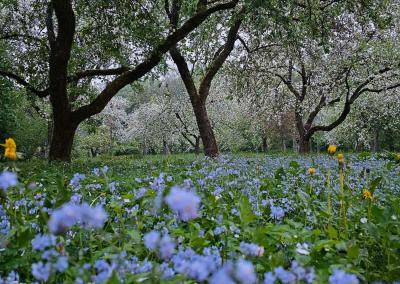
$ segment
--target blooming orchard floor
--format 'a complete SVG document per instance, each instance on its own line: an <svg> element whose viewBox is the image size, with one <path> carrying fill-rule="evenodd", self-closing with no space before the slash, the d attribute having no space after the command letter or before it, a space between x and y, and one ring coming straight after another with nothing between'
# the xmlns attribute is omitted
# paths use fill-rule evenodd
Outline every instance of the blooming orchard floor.
<svg viewBox="0 0 400 284"><path fill-rule="evenodd" d="M0 175L0 190L2 194L0 211L0 283L25 282L76 283L199 283L355 283L381 281L394 282L400 280L400 166L389 156L352 155L344 155L341 171L336 157L325 155L302 157L295 156L229 155L213 160L187 155L149 157L136 159L126 157L86 162L77 161L69 165L38 162L22 162L1 165L9 170ZM9 172L15 165L18 169L17 176Z"/></svg>

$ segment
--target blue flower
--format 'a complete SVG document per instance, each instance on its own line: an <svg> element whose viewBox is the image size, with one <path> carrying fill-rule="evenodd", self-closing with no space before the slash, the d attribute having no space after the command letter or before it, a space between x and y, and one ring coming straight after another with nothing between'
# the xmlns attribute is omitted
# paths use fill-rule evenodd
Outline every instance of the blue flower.
<svg viewBox="0 0 400 284"><path fill-rule="evenodd" d="M5 190L6 190L10 187L16 186L18 182L17 176L15 173L7 171L6 171L0 174L0 189Z"/></svg>
<svg viewBox="0 0 400 284"><path fill-rule="evenodd" d="M93 168L92 173L96 176L100 176L100 169L98 168Z"/></svg>
<svg viewBox="0 0 400 284"><path fill-rule="evenodd" d="M353 274L351 274L337 268L329 278L329 283L332 284L358 284L359 282L358 278Z"/></svg>
<svg viewBox="0 0 400 284"><path fill-rule="evenodd" d="M134 192L134 195L136 199L138 199L142 197L143 197L143 196L147 191L147 189L145 188L139 188L138 190Z"/></svg>
<svg viewBox="0 0 400 284"><path fill-rule="evenodd" d="M91 207L86 203L84 203L78 208L80 212L79 221L83 224L85 228L102 228L108 217L107 213L105 211L101 205L99 205L95 207Z"/></svg>
<svg viewBox="0 0 400 284"><path fill-rule="evenodd" d="M5 283L19 283L19 274L17 272L13 271L11 271L8 275L6 279ZM0 277L0 281L1 283L1 279Z"/></svg>
<svg viewBox="0 0 400 284"><path fill-rule="evenodd" d="M267 284L274 284L276 280L276 276L274 276L274 274L272 272L268 272L264 274L264 282L262 283Z"/></svg>
<svg viewBox="0 0 400 284"><path fill-rule="evenodd" d="M262 256L264 253L264 247L260 246L257 245L257 244L241 242L240 245L240 250L243 254L251 256Z"/></svg>
<svg viewBox="0 0 400 284"><path fill-rule="evenodd" d="M54 263L54 267L58 272L62 272L66 270L67 269L69 265L68 262L68 258L64 256L62 256L57 259L56 263Z"/></svg>
<svg viewBox="0 0 400 284"><path fill-rule="evenodd" d="M50 249L45 251L44 251L42 255L42 259L46 260L50 260L55 257L60 255L59 254L55 249Z"/></svg>
<svg viewBox="0 0 400 284"><path fill-rule="evenodd" d="M284 284L295 284L296 282L296 277L292 272L288 271L281 267L279 267L274 270L274 271L277 278Z"/></svg>
<svg viewBox="0 0 400 284"><path fill-rule="evenodd" d="M108 172L109 168L107 165L103 167L102 170L103 174L106 174Z"/></svg>
<svg viewBox="0 0 400 284"><path fill-rule="evenodd" d="M173 268L169 267L168 263L164 262L160 265L160 268L162 272L162 279L167 279L172 278L175 274L175 272Z"/></svg>
<svg viewBox="0 0 400 284"><path fill-rule="evenodd" d="M214 273L221 264L222 261L218 250L212 250L207 247L204 251L204 255L197 254L193 250L189 249L185 250L181 250L173 256L172 261L174 265L174 270L179 273L186 275L188 277L197 281L204 281L208 278L210 274Z"/></svg>
<svg viewBox="0 0 400 284"><path fill-rule="evenodd" d="M11 224L7 215L1 204L0 207L0 234L5 235L10 231Z"/></svg>
<svg viewBox="0 0 400 284"><path fill-rule="evenodd" d="M94 278L95 283L98 284L106 282L110 277L112 274L113 269L112 268L106 261L102 260L97 260L94 265L94 266L96 269L97 273L95 277Z"/></svg>
<svg viewBox="0 0 400 284"><path fill-rule="evenodd" d="M48 263L44 264L43 262L39 262L37 263L33 263L32 266L32 274L35 278L36 279L40 281L47 281L50 275L51 267L50 263Z"/></svg>
<svg viewBox="0 0 400 284"><path fill-rule="evenodd" d="M271 206L271 215L270 215L272 219L279 220L280 220L284 217L285 213L284 209L282 207L276 206Z"/></svg>
<svg viewBox="0 0 400 284"><path fill-rule="evenodd" d="M31 242L33 250L42 251L47 248L52 246L56 245L56 237L53 235L48 235L42 234L44 235L39 234L35 236L35 237Z"/></svg>
<svg viewBox="0 0 400 284"><path fill-rule="evenodd" d="M160 233L156 231L152 231L148 233L144 236L144 241L146 248L148 248L150 250L156 250L159 244L160 238Z"/></svg>
<svg viewBox="0 0 400 284"><path fill-rule="evenodd" d="M168 234L167 234L163 236L160 241L160 254L161 258L166 260L170 259L175 251L175 247L176 245L174 240L170 238Z"/></svg>
<svg viewBox="0 0 400 284"><path fill-rule="evenodd" d="M70 182L70 184L73 189L74 190L78 189L80 186L80 181L84 180L85 179L85 175L83 174L77 173L76 172Z"/></svg>
<svg viewBox="0 0 400 284"><path fill-rule="evenodd" d="M108 216L101 205L95 207L91 207L86 203L79 205L78 204L66 203L60 208L54 211L50 218L48 225L51 233L57 234L62 233L66 231L78 222L82 224L84 228L101 228L104 224Z"/></svg>
<svg viewBox="0 0 400 284"><path fill-rule="evenodd" d="M246 284L251 284L256 282L257 281L257 277L255 271L254 272L254 267L252 263L243 259L239 259L236 264L235 274L235 278L241 283Z"/></svg>
<svg viewBox="0 0 400 284"><path fill-rule="evenodd" d="M230 268L228 264L223 267L223 268L219 270L215 273L214 274L209 281L209 284L235 284L235 282L230 274L231 270L231 266Z"/></svg>
<svg viewBox="0 0 400 284"><path fill-rule="evenodd" d="M213 231L214 235L216 235L216 236L221 234L222 233L226 231L226 228L223 226L219 227L216 227Z"/></svg>
<svg viewBox="0 0 400 284"><path fill-rule="evenodd" d="M214 191L213 194L213 195L218 196L225 190L221 187L217 186Z"/></svg>
<svg viewBox="0 0 400 284"><path fill-rule="evenodd" d="M166 202L169 206L178 216L181 220L186 221L193 219L198 217L198 209L201 201L199 197L195 193L188 191L183 188L176 186L172 187L170 193L166 197Z"/></svg>

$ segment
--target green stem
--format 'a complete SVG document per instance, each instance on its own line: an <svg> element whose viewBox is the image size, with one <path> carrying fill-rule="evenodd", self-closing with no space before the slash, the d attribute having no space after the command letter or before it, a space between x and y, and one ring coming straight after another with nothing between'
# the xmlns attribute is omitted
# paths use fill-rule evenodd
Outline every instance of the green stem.
<svg viewBox="0 0 400 284"><path fill-rule="evenodd" d="M344 233L347 234L347 225L346 206L345 202L344 185L344 173L343 169L340 169L339 171L340 185L340 202L341 206L340 210L342 217L343 226L344 230Z"/></svg>
<svg viewBox="0 0 400 284"><path fill-rule="evenodd" d="M328 169L327 180L327 195L328 209L328 213L329 217L328 224L331 225L332 208L331 205L331 190L330 173L330 169Z"/></svg>

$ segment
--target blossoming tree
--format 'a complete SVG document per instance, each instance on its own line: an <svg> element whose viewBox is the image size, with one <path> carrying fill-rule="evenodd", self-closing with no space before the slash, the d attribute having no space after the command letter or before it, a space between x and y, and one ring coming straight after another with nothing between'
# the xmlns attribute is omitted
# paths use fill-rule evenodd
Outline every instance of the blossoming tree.
<svg viewBox="0 0 400 284"><path fill-rule="evenodd" d="M160 7L164 7L164 1L120 1L116 2L100 1L87 1L53 0L49 2L6 2L1 5L0 39L9 45L8 54L11 63L5 66L0 66L0 75L11 79L23 86L34 96L48 99L52 107L52 115L54 127L51 141L49 159L54 160L70 160L73 141L76 129L81 122L102 111L110 101L123 87L136 81L148 73L160 62L167 51L201 24L212 14L219 11L234 8L240 0L224 1L200 1L201 5L196 6L196 1L183 1L181 6L185 14L181 25L168 32L164 15ZM93 96L88 96L82 101L77 99L81 93L83 86L87 86L96 77L109 78L101 91Z"/></svg>

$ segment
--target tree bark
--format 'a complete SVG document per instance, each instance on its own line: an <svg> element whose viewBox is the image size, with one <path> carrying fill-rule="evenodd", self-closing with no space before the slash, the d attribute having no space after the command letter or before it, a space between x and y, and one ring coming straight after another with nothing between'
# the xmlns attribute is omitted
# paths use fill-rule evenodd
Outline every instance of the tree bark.
<svg viewBox="0 0 400 284"><path fill-rule="evenodd" d="M311 147L310 138L306 137L300 137L299 144L299 153L304 154L310 153Z"/></svg>
<svg viewBox="0 0 400 284"><path fill-rule="evenodd" d="M200 152L200 143L201 137L200 136L196 137L196 139L194 148L194 152L197 156Z"/></svg>
<svg viewBox="0 0 400 284"><path fill-rule="evenodd" d="M204 154L209 157L216 157L219 155L219 151L217 143L208 115L205 104L205 102L198 102L193 105L195 115L199 130L200 136L202 140L204 149Z"/></svg>
<svg viewBox="0 0 400 284"><path fill-rule="evenodd" d="M45 150L45 156L47 159L49 158L50 148L51 143L53 134L53 118L51 114L51 116L47 122L47 132L48 130L47 137L47 144Z"/></svg>
<svg viewBox="0 0 400 284"><path fill-rule="evenodd" d="M54 123L53 133L50 148L49 156L49 160L53 160L70 161L71 159L71 155L72 149L75 133L77 127L71 123L67 123L63 121L59 121L55 120Z"/></svg>
<svg viewBox="0 0 400 284"><path fill-rule="evenodd" d="M262 152L267 152L268 150L268 146L267 139L266 137L262 137Z"/></svg>
<svg viewBox="0 0 400 284"><path fill-rule="evenodd" d="M164 139L163 140L163 154L166 155L170 154L170 152L167 141Z"/></svg>

